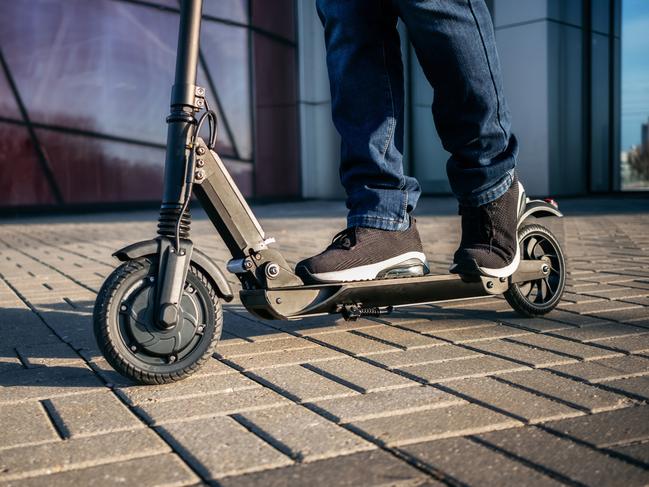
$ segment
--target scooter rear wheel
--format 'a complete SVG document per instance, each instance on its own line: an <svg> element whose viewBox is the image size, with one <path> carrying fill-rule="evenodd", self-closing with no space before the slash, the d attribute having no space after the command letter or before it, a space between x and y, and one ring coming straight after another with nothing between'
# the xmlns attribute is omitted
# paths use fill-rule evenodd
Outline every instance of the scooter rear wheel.
<svg viewBox="0 0 649 487"><path fill-rule="evenodd" d="M105 358L116 371L137 382L148 384L163 384L183 379L197 371L213 352L221 334L223 318L220 302L208 278L197 268L191 265L188 272L180 304L181 318L176 326L169 330L164 330L156 325L155 315L157 311L155 300L157 260L148 258L141 258L121 264L105 281L96 300L94 311L94 330L97 343Z"/></svg>
<svg viewBox="0 0 649 487"><path fill-rule="evenodd" d="M522 260L541 260L545 262L549 269L548 275L542 279L520 283L512 284L504 294L505 298L515 311L527 317L532 317L547 314L557 306L564 292L566 269L565 259L559 243L555 236L546 228L537 224L530 224L519 230L519 242Z"/></svg>

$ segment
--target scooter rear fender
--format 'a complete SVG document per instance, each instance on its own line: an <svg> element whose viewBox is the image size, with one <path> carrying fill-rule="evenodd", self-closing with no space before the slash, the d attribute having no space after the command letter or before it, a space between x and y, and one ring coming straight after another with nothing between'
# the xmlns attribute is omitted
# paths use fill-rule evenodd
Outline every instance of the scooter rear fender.
<svg viewBox="0 0 649 487"><path fill-rule="evenodd" d="M204 273L211 281L216 290L218 295L228 303L233 299L233 294L230 286L223 273L213 261L203 252L194 247L192 253L192 263ZM123 262L140 258L157 255L159 243L158 239L153 239L134 243L116 251L113 256Z"/></svg>
<svg viewBox="0 0 649 487"><path fill-rule="evenodd" d="M563 217L563 214L559 211L558 206L553 200L527 200L523 212L519 215L518 226L526 219L531 216L537 217L537 218L553 216L558 217Z"/></svg>

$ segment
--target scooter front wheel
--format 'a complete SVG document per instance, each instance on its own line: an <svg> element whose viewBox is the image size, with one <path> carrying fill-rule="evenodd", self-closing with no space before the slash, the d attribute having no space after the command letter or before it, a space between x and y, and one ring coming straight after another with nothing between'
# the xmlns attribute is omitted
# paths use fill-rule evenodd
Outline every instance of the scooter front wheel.
<svg viewBox="0 0 649 487"><path fill-rule="evenodd" d="M565 259L559 243L555 236L546 228L537 224L531 224L520 229L518 236L522 260L542 260L548 271L546 277L533 281L512 284L504 294L505 298L515 311L524 316L531 317L547 314L557 306L563 294L565 285L566 267Z"/></svg>
<svg viewBox="0 0 649 487"><path fill-rule="evenodd" d="M157 271L157 260L149 258L142 258L123 263L105 281L98 295L94 310L94 333L99 347L106 359L115 370L136 382L148 384L159 384L172 382L185 378L198 370L213 352L221 334L223 318L221 304L209 279L196 266L190 265L180 303L180 318L177 325L168 330L158 327L156 318L157 308L155 304Z"/></svg>

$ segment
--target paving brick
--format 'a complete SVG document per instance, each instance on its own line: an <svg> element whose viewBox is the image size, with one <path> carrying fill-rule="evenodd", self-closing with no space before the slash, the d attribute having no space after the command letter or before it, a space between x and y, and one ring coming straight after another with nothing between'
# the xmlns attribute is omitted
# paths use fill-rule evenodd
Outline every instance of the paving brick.
<svg viewBox="0 0 649 487"><path fill-rule="evenodd" d="M305 364L304 367L362 393L387 389L416 386L416 383L397 374L377 367L353 358L343 358L343 359L321 362L314 364Z"/></svg>
<svg viewBox="0 0 649 487"><path fill-rule="evenodd" d="M287 485L304 486L335 486L339 487L376 486L413 486L442 487L442 483L429 478L422 472L382 450L372 450L339 457L244 475L222 479L218 483L223 487L283 487Z"/></svg>
<svg viewBox="0 0 649 487"><path fill-rule="evenodd" d="M455 360L459 360L472 357L477 357L479 354L475 351L454 345L446 344L432 347L410 350L401 350L374 354L368 359L371 361L389 368L399 368L397 367L432 363L437 363Z"/></svg>
<svg viewBox="0 0 649 487"><path fill-rule="evenodd" d="M479 438L487 443L573 481L588 485L618 485L622 478L625 486L645 485L649 479L649 473L626 462L611 457L606 454L575 443L567 439L557 437L534 427L493 432L480 435Z"/></svg>
<svg viewBox="0 0 649 487"><path fill-rule="evenodd" d="M544 427L590 444L599 448L603 448L617 445L649 440L649 406L629 407L612 411L546 423Z"/></svg>
<svg viewBox="0 0 649 487"><path fill-rule="evenodd" d="M44 405L56 423L60 432L66 437L72 437L93 435L115 431L142 428L143 424L130 412L114 394L108 391L60 397L45 401Z"/></svg>
<svg viewBox="0 0 649 487"><path fill-rule="evenodd" d="M227 361L231 366L241 370L253 370L266 368L279 367L290 365L297 365L308 362L313 363L321 361L342 358L346 357L346 355L329 348L322 346L314 348L285 351L255 355L250 355L238 357L228 358Z"/></svg>
<svg viewBox="0 0 649 487"><path fill-rule="evenodd" d="M338 422L343 423L386 416L392 416L427 409L449 406L464 403L463 399L428 386L418 386L401 389L373 392L365 394L319 401L308 404L309 408Z"/></svg>
<svg viewBox="0 0 649 487"><path fill-rule="evenodd" d="M603 381L602 385L613 389L649 400L649 377L645 376L640 377L634 377L607 381Z"/></svg>
<svg viewBox="0 0 649 487"><path fill-rule="evenodd" d="M170 447L152 431L144 429L129 431L124 431L95 436L71 439L54 443L19 447L3 450L2 455L0 474L0 481L12 480L81 468L108 463L112 463L133 458L145 457L168 452Z"/></svg>
<svg viewBox="0 0 649 487"><path fill-rule="evenodd" d="M358 421L351 423L353 429L375 441L392 446L404 445L442 438L462 436L520 425L519 421L474 404L463 404L450 407L433 409L404 414Z"/></svg>
<svg viewBox="0 0 649 487"><path fill-rule="evenodd" d="M6 486L37 487L46 485L50 487L67 487L71 485L91 485L95 487L111 487L118 484L129 485L136 485L140 487L165 485L170 487L186 485L199 481L198 477L175 455L171 454L159 455L75 470L19 480L1 484Z"/></svg>
<svg viewBox="0 0 649 487"><path fill-rule="evenodd" d="M626 336L614 338L599 339L593 343L597 343L596 344L612 348L629 353L639 353L649 351L649 332L641 335Z"/></svg>
<svg viewBox="0 0 649 487"><path fill-rule="evenodd" d="M249 431L233 419L226 416L198 420L191 422L171 424L159 427L161 434L173 445L178 454L198 472L204 479L213 479L287 465L292 463L291 459Z"/></svg>
<svg viewBox="0 0 649 487"><path fill-rule="evenodd" d="M649 468L649 442L644 442L627 445L608 448L608 450L624 456L630 459L644 464L645 468Z"/></svg>
<svg viewBox="0 0 649 487"><path fill-rule="evenodd" d="M232 344L220 343L217 347L217 356L224 358L229 358L241 356L252 355L301 349L314 348L316 344L298 337L290 337L274 340L257 342L237 343Z"/></svg>
<svg viewBox="0 0 649 487"><path fill-rule="evenodd" d="M558 305L560 309L568 310L576 313L593 315L602 317L606 313L633 308L634 305L618 301L603 300L594 303L572 304L566 303Z"/></svg>
<svg viewBox="0 0 649 487"><path fill-rule="evenodd" d="M292 458L297 460L306 462L376 448L375 446L343 428L325 419L321 416L299 405L292 404L282 407L241 413L234 417L249 429Z"/></svg>
<svg viewBox="0 0 649 487"><path fill-rule="evenodd" d="M532 334L528 335L509 339L506 340L546 350L578 359L585 360L590 360L604 358L619 355L619 352L584 344L574 342L542 334Z"/></svg>
<svg viewBox="0 0 649 487"><path fill-rule="evenodd" d="M461 330L451 330L443 332L436 332L433 336L456 343L470 343L501 338L512 337L529 334L531 332L521 329L499 324L486 327L477 327Z"/></svg>
<svg viewBox="0 0 649 487"><path fill-rule="evenodd" d="M450 478L465 485L493 486L498 487L506 485L545 486L564 485L559 482L529 467L498 452L465 438L450 438L429 442L419 443L402 447L399 449L421 464L438 472L442 472L446 478Z"/></svg>
<svg viewBox="0 0 649 487"><path fill-rule="evenodd" d="M358 392L337 382L331 380L301 366L288 366L279 368L257 370L249 374L281 394L298 401L312 401L334 397L338 397L355 394Z"/></svg>
<svg viewBox="0 0 649 487"><path fill-rule="evenodd" d="M499 318L504 322L525 330L528 330L534 332L547 332L574 328L576 325L555 321L545 318L527 318L513 313L510 315L504 315Z"/></svg>
<svg viewBox="0 0 649 487"><path fill-rule="evenodd" d="M378 327L352 331L352 333L372 339L386 342L397 347L406 350L427 347L444 344L444 342L422 334L409 331L390 326L382 326Z"/></svg>
<svg viewBox="0 0 649 487"><path fill-rule="evenodd" d="M281 328L301 336L316 336L326 334L376 327L380 325L376 321L360 318L354 321L347 321L342 318L337 318L335 316L327 316L311 317L296 321L273 321L273 325Z"/></svg>
<svg viewBox="0 0 649 487"><path fill-rule="evenodd" d="M430 383L438 383L456 379L484 376L502 372L513 371L528 370L526 366L502 359L497 357L487 356L479 356L463 360L451 361L440 363L434 363L398 368L409 376L417 377Z"/></svg>
<svg viewBox="0 0 649 487"><path fill-rule="evenodd" d="M369 355L386 351L399 350L399 348L385 343L356 335L349 332L341 332L337 333L331 333L319 335L313 338L324 344L345 352L360 356Z"/></svg>
<svg viewBox="0 0 649 487"><path fill-rule="evenodd" d="M226 310L224 317L224 331L241 338L255 342L290 338L290 335L277 329L272 327L267 324L249 319L236 313L230 312Z"/></svg>
<svg viewBox="0 0 649 487"><path fill-rule="evenodd" d="M37 402L28 402L26 403L0 406L0 451L4 449L21 445L36 444L59 440L59 436L50 421L42 405Z"/></svg>
<svg viewBox="0 0 649 487"><path fill-rule="evenodd" d="M499 340L492 340L484 342L473 343L469 346L482 352L495 355L533 367L545 367L573 362L577 359L568 358L568 357L544 350L524 345L514 342Z"/></svg>
<svg viewBox="0 0 649 487"><path fill-rule="evenodd" d="M546 319L576 326L582 326L606 322L607 321L596 317L570 312L558 309L556 309L545 316Z"/></svg>
<svg viewBox="0 0 649 487"><path fill-rule="evenodd" d="M647 308L648 307L628 304L628 306L634 306L628 308L599 313L597 314L600 318L622 322L628 322L633 323L637 321L643 321L649 319L649 312Z"/></svg>
<svg viewBox="0 0 649 487"><path fill-rule="evenodd" d="M58 366L63 366L73 364L81 365L83 361L79 355L66 343L60 342L40 345L22 346L16 347L17 352L21 359L28 367L47 366L51 367Z"/></svg>
<svg viewBox="0 0 649 487"><path fill-rule="evenodd" d="M538 370L515 372L499 375L500 379L519 386L536 393L539 393L590 412L594 412L630 406L631 402L628 398L602 389L598 387L559 376L546 371Z"/></svg>
<svg viewBox="0 0 649 487"><path fill-rule="evenodd" d="M30 369L20 369L9 376L5 375L0 378L0 384L5 386L0 397L0 403L9 403L30 400L41 399L99 390L104 387L90 369L84 366L69 366L65 367L41 367Z"/></svg>
<svg viewBox="0 0 649 487"><path fill-rule="evenodd" d="M426 334L434 334L440 332L464 330L471 328L489 327L493 326L493 322L486 319L469 317L454 312L453 314L437 319L433 321L429 320L405 321L396 321L391 318L385 318L390 323L394 321L399 327Z"/></svg>
<svg viewBox="0 0 649 487"><path fill-rule="evenodd" d="M131 405L138 405L143 403L170 400L181 398L187 398L222 392L231 392L259 387L257 383L240 374L227 374L223 375L213 375L201 377L192 377L180 382L156 386L147 385L141 386L132 386L118 389L119 394L127 400Z"/></svg>
<svg viewBox="0 0 649 487"><path fill-rule="evenodd" d="M196 419L228 415L241 412L280 406L288 404L289 400L267 388L254 388L228 393L221 393L161 402L144 403L135 408L139 415L143 417L151 424L160 424L172 422L190 421Z"/></svg>
<svg viewBox="0 0 649 487"><path fill-rule="evenodd" d="M573 363L551 367L551 369L560 373L588 381L593 383L597 383L614 379L644 375L649 375L649 361L646 357L632 356L622 356L593 361Z"/></svg>
<svg viewBox="0 0 649 487"><path fill-rule="evenodd" d="M575 340L586 343L593 342L598 343L603 340L619 337L623 337L637 335L648 332L644 328L632 326L625 324L612 322L601 324L578 328L566 329L549 333L554 336Z"/></svg>
<svg viewBox="0 0 649 487"><path fill-rule="evenodd" d="M583 413L566 405L498 381L491 377L483 377L449 382L437 386L446 391L457 394L470 401L477 401L484 405L489 406L513 416L520 420L530 423L536 423L556 419L581 415Z"/></svg>

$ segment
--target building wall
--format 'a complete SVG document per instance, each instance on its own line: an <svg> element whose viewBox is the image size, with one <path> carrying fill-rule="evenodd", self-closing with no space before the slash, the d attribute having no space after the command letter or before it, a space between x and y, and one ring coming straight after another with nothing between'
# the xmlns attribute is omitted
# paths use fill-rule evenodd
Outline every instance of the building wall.
<svg viewBox="0 0 649 487"><path fill-rule="evenodd" d="M170 89L173 79L179 15L178 0L33 0L0 3L0 207L83 204L160 200L166 131L165 118L169 111ZM204 0L198 84L207 88L208 97L217 110L219 125L218 149L245 195L264 197L289 196L300 194L295 32L292 0L273 0L272 5L263 0Z"/></svg>
<svg viewBox="0 0 649 487"><path fill-rule="evenodd" d="M512 114L513 130L520 142L519 170L529 193L536 195L572 195L619 189L619 14L622 0L491 0L487 2L492 13L503 74L505 94ZM302 172L308 176L303 182L304 195L321 197L336 196L340 191L337 176L333 177L332 165L338 166L337 140L326 113L330 108L321 30L310 2L298 2L300 9L300 74L302 126ZM427 194L448 194L450 190L446 176L445 163L448 158L435 131L430 108L434 94L402 29L403 53L407 80L406 85L408 118L404 167L418 179ZM317 123L310 121L317 111ZM312 128L319 136L310 135Z"/></svg>

